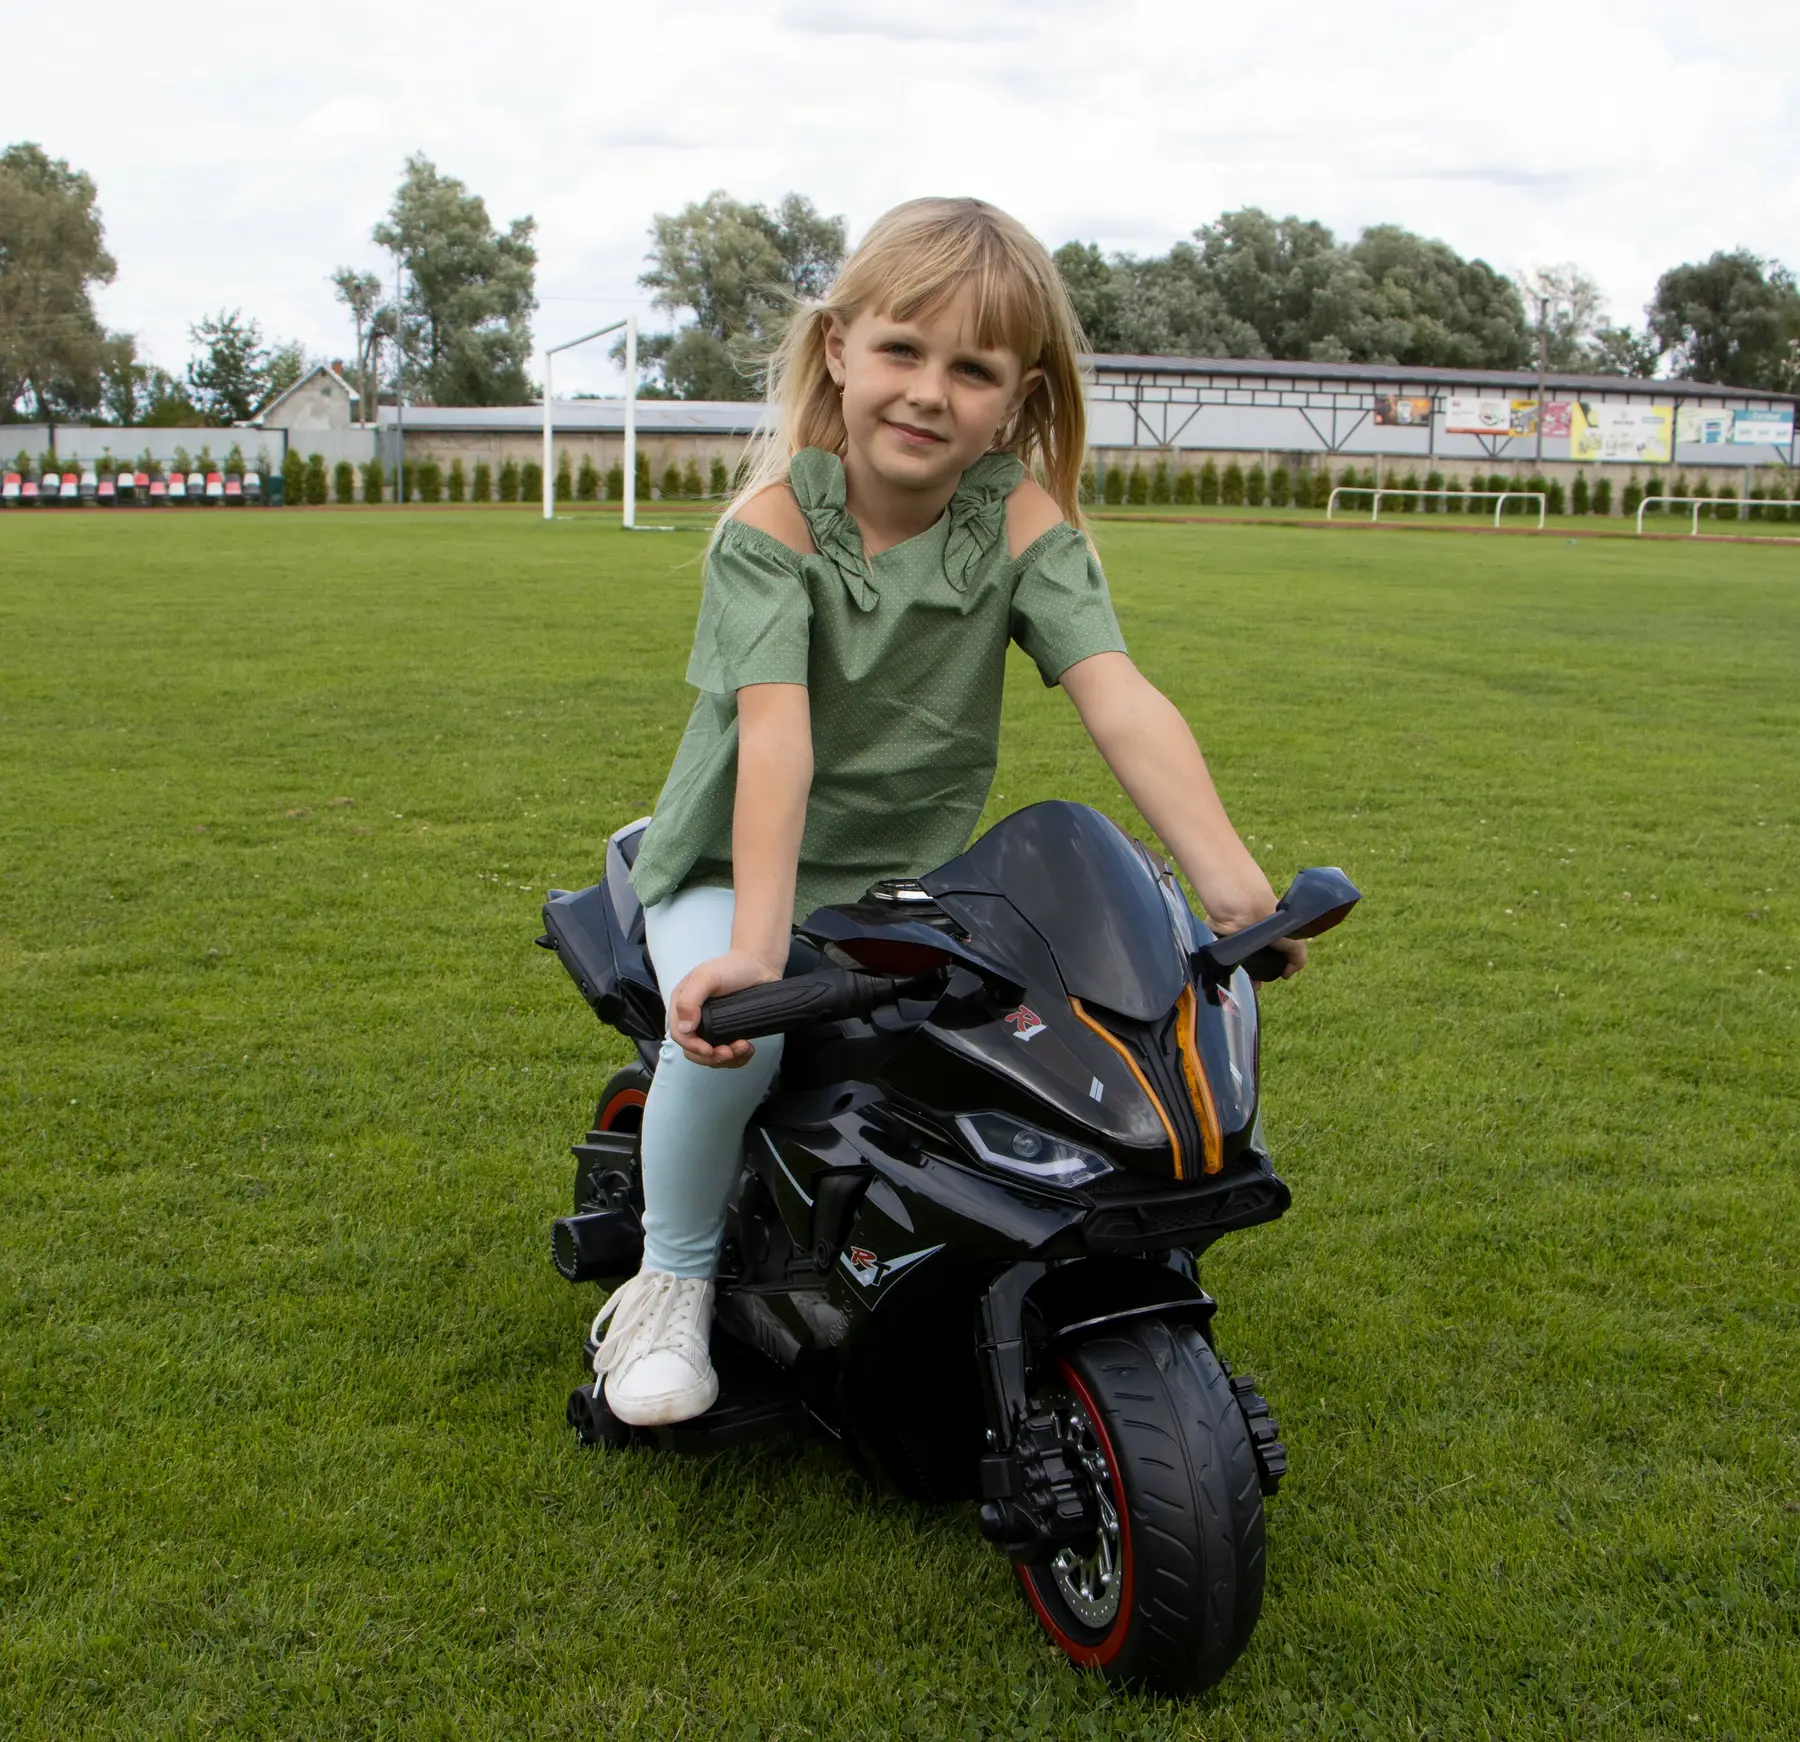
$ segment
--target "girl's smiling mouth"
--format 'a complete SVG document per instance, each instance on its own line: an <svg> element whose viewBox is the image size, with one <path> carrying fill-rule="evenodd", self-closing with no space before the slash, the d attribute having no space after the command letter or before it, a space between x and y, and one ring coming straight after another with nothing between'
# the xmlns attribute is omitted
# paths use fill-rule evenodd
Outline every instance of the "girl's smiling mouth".
<svg viewBox="0 0 1800 1742"><path fill-rule="evenodd" d="M903 442L922 447L942 444L947 438L927 429L888 419L888 427L894 431Z"/></svg>

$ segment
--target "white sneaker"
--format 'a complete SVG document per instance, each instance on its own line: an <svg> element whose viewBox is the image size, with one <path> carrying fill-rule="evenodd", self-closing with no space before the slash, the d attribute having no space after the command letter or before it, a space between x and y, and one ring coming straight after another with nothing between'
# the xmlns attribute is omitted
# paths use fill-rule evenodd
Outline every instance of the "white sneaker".
<svg viewBox="0 0 1800 1742"><path fill-rule="evenodd" d="M604 1383L604 1398L617 1419L634 1426L660 1426L687 1420L711 1408L720 1388L710 1360L709 1339L715 1287L710 1279L679 1278L665 1271L645 1269L613 1293L594 1320L592 1336L599 1345L594 1358L594 1372Z"/></svg>

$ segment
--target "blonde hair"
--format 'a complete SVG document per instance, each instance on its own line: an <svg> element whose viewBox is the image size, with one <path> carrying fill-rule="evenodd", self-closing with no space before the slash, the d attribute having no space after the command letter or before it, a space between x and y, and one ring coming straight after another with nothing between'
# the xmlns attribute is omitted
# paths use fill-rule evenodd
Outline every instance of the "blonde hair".
<svg viewBox="0 0 1800 1742"><path fill-rule="evenodd" d="M848 444L839 395L826 364L826 339L833 316L844 325L869 309L904 321L935 310L967 285L975 291L975 342L984 348L1009 350L1043 375L996 437L992 451L1016 454L1055 500L1069 523L1080 529L1079 479L1086 448L1085 405L1079 362L1084 340L1060 274L1041 243L1015 219L985 202L970 198L924 198L903 203L876 221L821 298L799 305L767 366L767 397L778 416L756 439L746 477L720 521L721 525L758 491L785 479L792 454L811 446L843 455Z"/></svg>

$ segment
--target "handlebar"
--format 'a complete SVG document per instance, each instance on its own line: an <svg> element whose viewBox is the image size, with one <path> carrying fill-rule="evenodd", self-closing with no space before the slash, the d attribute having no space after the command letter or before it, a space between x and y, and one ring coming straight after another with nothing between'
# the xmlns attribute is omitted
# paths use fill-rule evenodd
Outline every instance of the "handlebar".
<svg viewBox="0 0 1800 1742"><path fill-rule="evenodd" d="M711 999L701 1007L698 1036L711 1045L783 1034L827 1022L870 1015L877 1007L895 1003L900 997L941 984L941 975L894 977L842 969L825 969L748 988Z"/></svg>
<svg viewBox="0 0 1800 1742"><path fill-rule="evenodd" d="M1286 965L1286 957L1271 945L1288 937L1310 939L1340 923L1360 899L1360 894L1342 871L1335 868L1309 868L1299 873L1273 914L1239 931L1217 938L1193 953L1194 965L1201 970L1222 979L1242 965L1254 981L1278 980Z"/></svg>

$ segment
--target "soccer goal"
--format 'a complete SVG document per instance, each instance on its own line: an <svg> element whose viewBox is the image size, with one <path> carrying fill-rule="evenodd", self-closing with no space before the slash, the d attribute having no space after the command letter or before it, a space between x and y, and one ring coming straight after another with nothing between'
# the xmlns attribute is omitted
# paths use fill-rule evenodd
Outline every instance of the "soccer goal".
<svg viewBox="0 0 1800 1742"><path fill-rule="evenodd" d="M636 530L636 435L635 408L637 377L637 323L634 315L544 350L543 441L543 519L554 520L554 429L553 358L558 354L623 330L625 337L625 383L623 419L624 449L622 475L623 502L622 527L626 530Z"/></svg>

